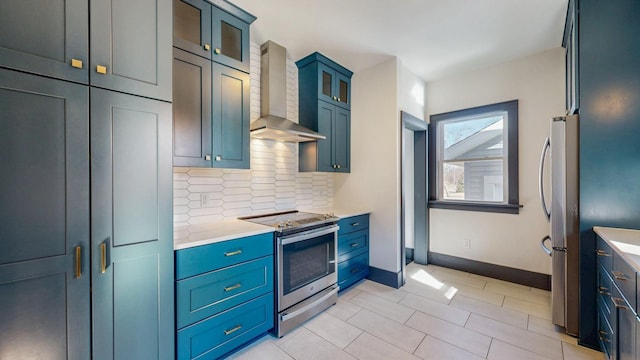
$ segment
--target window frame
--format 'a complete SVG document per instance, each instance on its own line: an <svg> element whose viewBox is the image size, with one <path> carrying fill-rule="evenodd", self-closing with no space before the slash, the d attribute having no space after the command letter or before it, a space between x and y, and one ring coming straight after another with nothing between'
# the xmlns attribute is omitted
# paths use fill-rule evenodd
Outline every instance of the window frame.
<svg viewBox="0 0 640 360"><path fill-rule="evenodd" d="M428 208L434 208L473 211L518 214L521 207L519 203L519 169L518 164L519 160L518 147L518 100L512 100L503 102L437 114L430 116L429 133L428 159L429 197ZM439 166L444 155L440 153L439 146L442 140L441 123L453 120L460 121L480 117L485 114L496 114L499 113L506 113L506 136L502 145L506 147L506 170L503 176L503 185L506 190L503 194L503 202L439 199L439 187L442 176Z"/></svg>

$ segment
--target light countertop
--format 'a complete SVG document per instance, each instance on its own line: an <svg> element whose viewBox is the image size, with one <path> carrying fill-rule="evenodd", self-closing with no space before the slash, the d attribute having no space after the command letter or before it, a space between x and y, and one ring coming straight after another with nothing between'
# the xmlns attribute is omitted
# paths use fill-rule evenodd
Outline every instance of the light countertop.
<svg viewBox="0 0 640 360"><path fill-rule="evenodd" d="M218 222L176 226L174 229L174 250L178 250L198 246L255 235L274 232L274 228L249 222L244 220L231 219ZM333 212L336 217L343 218L367 214L371 211L351 209L312 209L310 210L300 210L322 214Z"/></svg>
<svg viewBox="0 0 640 360"><path fill-rule="evenodd" d="M178 226L174 228L174 250L178 250L203 245L255 235L273 232L274 228L245 221L233 219L212 223L194 224L190 225Z"/></svg>
<svg viewBox="0 0 640 360"><path fill-rule="evenodd" d="M624 259L635 268L636 272L640 272L640 230L623 229L619 228L593 227L594 231L603 239L616 250L617 250Z"/></svg>

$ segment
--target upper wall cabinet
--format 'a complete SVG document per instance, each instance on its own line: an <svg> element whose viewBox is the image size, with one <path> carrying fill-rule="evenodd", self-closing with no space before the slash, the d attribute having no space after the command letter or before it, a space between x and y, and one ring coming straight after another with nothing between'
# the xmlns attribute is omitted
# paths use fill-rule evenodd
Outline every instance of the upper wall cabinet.
<svg viewBox="0 0 640 360"><path fill-rule="evenodd" d="M168 101L172 99L171 25L172 15L171 3L166 1L95 0L91 0L91 34L90 73L91 85L127 93Z"/></svg>
<svg viewBox="0 0 640 360"><path fill-rule="evenodd" d="M250 66L249 61L250 57L249 50L249 26L256 18L242 10L224 1L215 0L211 2L200 0L173 0L174 12L174 46L239 70L249 72Z"/></svg>
<svg viewBox="0 0 640 360"><path fill-rule="evenodd" d="M328 102L349 110L351 104L350 89L350 81L352 72L324 56L316 52L295 63L299 69L305 68L305 78L299 80L307 87L310 94L315 92L317 99Z"/></svg>
<svg viewBox="0 0 640 360"><path fill-rule="evenodd" d="M352 72L318 53L314 53L296 62L299 70L299 106L300 124L312 129L327 137L326 139L313 142L299 143L299 171L306 172L350 172L350 81Z"/></svg>
<svg viewBox="0 0 640 360"><path fill-rule="evenodd" d="M566 51L565 57L566 79L566 113L569 115L578 113L579 107L579 79L578 44L577 40L578 28L578 14L576 0L570 0L568 7L564 33L563 40L563 46Z"/></svg>
<svg viewBox="0 0 640 360"><path fill-rule="evenodd" d="M0 5L0 59L0 66L55 78L78 82L84 84L88 83L88 68L89 64L88 47L88 2L80 0L62 1L3 1Z"/></svg>

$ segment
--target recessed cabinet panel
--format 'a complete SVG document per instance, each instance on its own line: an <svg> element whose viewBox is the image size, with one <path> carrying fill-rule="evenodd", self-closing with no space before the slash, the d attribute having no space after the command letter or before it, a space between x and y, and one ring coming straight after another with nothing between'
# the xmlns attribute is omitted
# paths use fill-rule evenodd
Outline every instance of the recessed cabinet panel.
<svg viewBox="0 0 640 360"><path fill-rule="evenodd" d="M174 141L173 150L174 166L211 166L211 136L211 61L178 49L174 49L173 113Z"/></svg>
<svg viewBox="0 0 640 360"><path fill-rule="evenodd" d="M113 240L114 246L118 246L158 240L158 235L158 168L158 114L115 107L112 110L113 116L112 128L113 132L112 148L113 158L112 162L114 231Z"/></svg>
<svg viewBox="0 0 640 360"><path fill-rule="evenodd" d="M171 104L163 102L100 89L91 88L91 127L91 219L93 326L93 359L145 358L174 359L174 306L173 283L174 278L172 228ZM129 190L123 188L125 183L136 184ZM136 221L126 220L122 216L132 216Z"/></svg>
<svg viewBox="0 0 640 360"><path fill-rule="evenodd" d="M212 118L213 146L213 167L230 168L249 168L249 74L217 64L213 64L213 91L212 108L213 114Z"/></svg>
<svg viewBox="0 0 640 360"><path fill-rule="evenodd" d="M350 172L350 111L337 107L336 108L336 117L333 137L334 141L334 164L336 164L336 172Z"/></svg>
<svg viewBox="0 0 640 360"><path fill-rule="evenodd" d="M334 133L334 127L336 112L336 107L318 100L318 132L328 138L326 139L317 140L317 171L332 172L334 171L334 163L332 154L333 150L332 136Z"/></svg>
<svg viewBox="0 0 640 360"><path fill-rule="evenodd" d="M132 1L126 0L91 0L91 84L95 86L167 101L171 101L171 33L172 15L171 3L167 1L149 0Z"/></svg>
<svg viewBox="0 0 640 360"><path fill-rule="evenodd" d="M12 1L3 1L0 5L0 61L1 66L66 80L74 81L87 84L88 78L88 2L80 0L52 0L48 1L28 0L16 0Z"/></svg>
<svg viewBox="0 0 640 360"><path fill-rule="evenodd" d="M205 1L197 0L173 0L174 12L174 27L173 46L207 58L211 57L212 50L211 45L211 14L212 8L211 4Z"/></svg>
<svg viewBox="0 0 640 360"><path fill-rule="evenodd" d="M3 247L0 256L0 359L43 358L90 359L90 346L89 203L89 154L88 87L71 83L4 69L0 69L0 194L0 241Z"/></svg>
<svg viewBox="0 0 640 360"><path fill-rule="evenodd" d="M219 63L248 73L250 69L249 58L249 24L239 19L232 15L221 10L214 6L212 13L212 60Z"/></svg>

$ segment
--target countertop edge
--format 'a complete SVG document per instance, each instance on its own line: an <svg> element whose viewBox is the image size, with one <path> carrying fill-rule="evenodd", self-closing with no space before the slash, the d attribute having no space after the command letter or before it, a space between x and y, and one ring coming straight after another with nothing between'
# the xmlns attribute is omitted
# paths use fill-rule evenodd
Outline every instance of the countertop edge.
<svg viewBox="0 0 640 360"><path fill-rule="evenodd" d="M214 236L207 238L199 240L195 240L176 244L174 239L174 251L176 251L205 245L237 239L245 237L263 234L272 233L274 232L274 229L270 227L264 226L264 229L256 229L244 231L232 232L222 235L218 236Z"/></svg>
<svg viewBox="0 0 640 360"><path fill-rule="evenodd" d="M594 226L593 231L605 241L610 246L628 263L635 269L636 273L640 273L640 230L631 229L617 228ZM616 243L623 243L638 247L639 254L633 256L626 251L622 250ZM638 242L634 244L624 240L629 240L627 239L619 239L623 235L633 237Z"/></svg>

